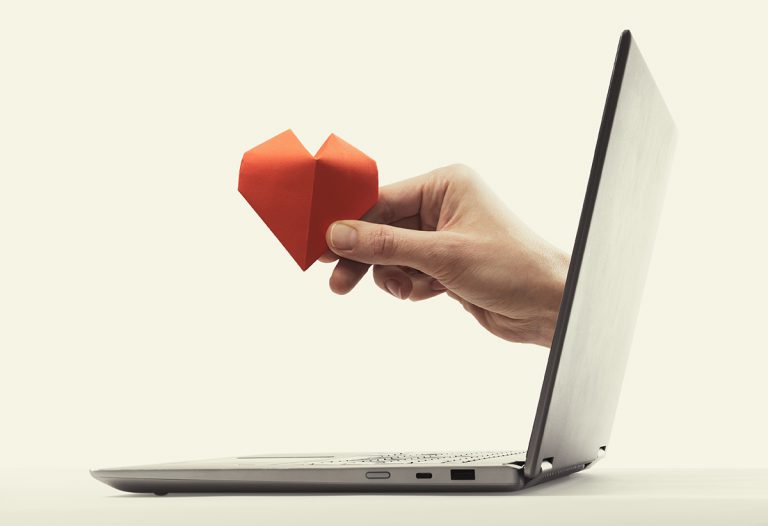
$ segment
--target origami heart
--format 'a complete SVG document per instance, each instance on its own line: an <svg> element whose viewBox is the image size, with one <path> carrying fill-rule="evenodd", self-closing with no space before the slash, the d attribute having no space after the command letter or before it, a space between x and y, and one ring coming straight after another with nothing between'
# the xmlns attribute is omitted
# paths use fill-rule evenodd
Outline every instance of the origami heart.
<svg viewBox="0 0 768 526"><path fill-rule="evenodd" d="M290 129L245 152L241 162L238 190L304 271L308 268L328 249L325 239L326 229L335 221L343 219L360 219L378 200L378 175L376 162L332 133L313 157Z"/></svg>

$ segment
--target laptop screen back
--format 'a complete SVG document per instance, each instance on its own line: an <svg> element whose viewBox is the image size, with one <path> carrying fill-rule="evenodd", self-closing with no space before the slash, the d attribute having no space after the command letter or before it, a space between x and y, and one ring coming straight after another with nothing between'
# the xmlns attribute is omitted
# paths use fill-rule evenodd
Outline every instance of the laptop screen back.
<svg viewBox="0 0 768 526"><path fill-rule="evenodd" d="M552 473L592 462L601 455L608 443L658 223L675 139L675 127L669 112L629 31L625 31L620 40L567 279L525 465L525 476L533 478L542 474L542 466Z"/></svg>

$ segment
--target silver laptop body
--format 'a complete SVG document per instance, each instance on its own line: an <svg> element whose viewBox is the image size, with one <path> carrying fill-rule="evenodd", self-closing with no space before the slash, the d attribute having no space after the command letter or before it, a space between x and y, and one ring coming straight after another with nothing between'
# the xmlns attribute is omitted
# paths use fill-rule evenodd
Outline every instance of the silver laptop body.
<svg viewBox="0 0 768 526"><path fill-rule="evenodd" d="M246 456L231 458L93 470L93 477L122 491L164 494L171 492L362 491L507 491L516 490L583 470L605 454L614 417L659 218L675 139L675 127L669 112L629 31L624 31L620 39L559 314L528 449L493 452L283 454Z"/></svg>

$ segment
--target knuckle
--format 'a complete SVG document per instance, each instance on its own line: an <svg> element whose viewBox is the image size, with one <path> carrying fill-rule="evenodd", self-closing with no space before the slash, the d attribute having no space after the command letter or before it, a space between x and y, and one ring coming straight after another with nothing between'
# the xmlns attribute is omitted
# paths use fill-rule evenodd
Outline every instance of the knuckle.
<svg viewBox="0 0 768 526"><path fill-rule="evenodd" d="M476 172L472 168L465 164L459 163L454 164L450 165L445 168L447 173L446 176L450 179L454 181L470 181L476 177Z"/></svg>
<svg viewBox="0 0 768 526"><path fill-rule="evenodd" d="M446 187L452 185L460 185L464 186L472 184L478 177L475 171L467 165L459 163L455 163L438 169L433 172L433 176Z"/></svg>
<svg viewBox="0 0 768 526"><path fill-rule="evenodd" d="M383 227L376 227L371 233L370 243L372 254L375 258L387 260L392 258L396 252L396 241L394 232L392 229Z"/></svg>

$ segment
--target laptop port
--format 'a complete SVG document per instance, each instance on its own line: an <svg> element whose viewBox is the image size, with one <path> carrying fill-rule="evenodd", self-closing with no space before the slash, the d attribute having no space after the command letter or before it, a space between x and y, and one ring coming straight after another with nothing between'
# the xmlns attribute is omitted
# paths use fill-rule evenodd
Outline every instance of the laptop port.
<svg viewBox="0 0 768 526"><path fill-rule="evenodd" d="M432 477L432 473L424 472L418 472L420 473L416 473L416 478L419 479L431 479Z"/></svg>
<svg viewBox="0 0 768 526"><path fill-rule="evenodd" d="M451 480L475 480L475 469L451 469L450 472L451 476Z"/></svg>

